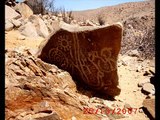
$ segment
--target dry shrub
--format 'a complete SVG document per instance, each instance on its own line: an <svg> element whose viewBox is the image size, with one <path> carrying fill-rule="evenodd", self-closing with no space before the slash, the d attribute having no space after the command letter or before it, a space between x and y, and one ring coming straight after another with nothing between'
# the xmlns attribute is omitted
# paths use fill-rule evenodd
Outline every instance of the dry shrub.
<svg viewBox="0 0 160 120"><path fill-rule="evenodd" d="M54 11L55 6L54 5L54 0L28 0L23 2L25 3L30 6L30 7L33 11L34 14L42 14L43 15L48 13L46 12L52 11L50 12Z"/></svg>
<svg viewBox="0 0 160 120"><path fill-rule="evenodd" d="M155 32L154 25L151 21L150 23L149 17L145 22L142 18L129 18L131 19L126 19L128 20L124 22L124 28L122 44L121 49L121 53L123 54L127 54L130 50L134 50L137 49L141 55L141 57L146 58L152 59L155 55Z"/></svg>
<svg viewBox="0 0 160 120"><path fill-rule="evenodd" d="M105 25L105 21L102 15L99 14L97 18L99 25Z"/></svg>

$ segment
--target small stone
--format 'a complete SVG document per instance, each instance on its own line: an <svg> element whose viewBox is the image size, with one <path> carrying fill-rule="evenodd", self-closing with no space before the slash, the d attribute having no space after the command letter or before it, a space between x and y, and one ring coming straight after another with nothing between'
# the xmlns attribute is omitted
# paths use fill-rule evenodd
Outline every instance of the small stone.
<svg viewBox="0 0 160 120"><path fill-rule="evenodd" d="M127 55L125 55L121 58L122 60L121 61L123 66L125 66L129 65L132 59L133 58Z"/></svg>
<svg viewBox="0 0 160 120"><path fill-rule="evenodd" d="M20 40L25 40L27 38L25 36L21 35L20 36L19 35L17 39Z"/></svg>
<svg viewBox="0 0 160 120"><path fill-rule="evenodd" d="M125 66L129 65L128 64L127 62L123 61L122 60L122 65Z"/></svg>
<svg viewBox="0 0 160 120"><path fill-rule="evenodd" d="M124 106L124 108L133 108L129 105L131 104L126 103Z"/></svg>
<svg viewBox="0 0 160 120"><path fill-rule="evenodd" d="M145 83L142 88L142 91L149 94L152 93L150 94L155 94L155 88L153 84L149 83Z"/></svg>
<svg viewBox="0 0 160 120"><path fill-rule="evenodd" d="M142 80L138 83L138 87L142 87L145 83L149 83L151 81L149 80L151 79L147 78Z"/></svg>
<svg viewBox="0 0 160 120"><path fill-rule="evenodd" d="M140 55L138 51L136 50L131 50L129 54L129 56L136 57L140 57Z"/></svg>
<svg viewBox="0 0 160 120"><path fill-rule="evenodd" d="M32 106L32 110L37 113L38 112L48 111L49 113L49 111L52 112L54 110L52 108L47 101L43 101L43 102L38 103Z"/></svg>
<svg viewBox="0 0 160 120"><path fill-rule="evenodd" d="M137 90L133 90L133 92L137 92Z"/></svg>
<svg viewBox="0 0 160 120"><path fill-rule="evenodd" d="M96 26L92 21L88 20L86 20L86 26Z"/></svg>
<svg viewBox="0 0 160 120"><path fill-rule="evenodd" d="M20 21L18 20L12 19L11 21L14 26L16 27L20 27L22 25Z"/></svg>
<svg viewBox="0 0 160 120"><path fill-rule="evenodd" d="M152 74L148 71L144 71L146 72L142 75L145 76L151 75Z"/></svg>
<svg viewBox="0 0 160 120"><path fill-rule="evenodd" d="M142 66L138 66L136 72L141 72L142 68L143 70Z"/></svg>
<svg viewBox="0 0 160 120"><path fill-rule="evenodd" d="M137 112L142 113L144 112L142 108L139 108L139 111Z"/></svg>
<svg viewBox="0 0 160 120"><path fill-rule="evenodd" d="M78 119L74 116L72 116L71 120L76 120Z"/></svg>

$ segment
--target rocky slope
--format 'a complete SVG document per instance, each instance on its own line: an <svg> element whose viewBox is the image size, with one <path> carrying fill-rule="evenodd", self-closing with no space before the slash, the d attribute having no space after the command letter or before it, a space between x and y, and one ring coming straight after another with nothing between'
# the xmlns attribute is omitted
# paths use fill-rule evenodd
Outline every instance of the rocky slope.
<svg viewBox="0 0 160 120"><path fill-rule="evenodd" d="M155 50L155 40L154 42L155 34L154 28L155 26L155 1L153 0L149 0L151 1L138 2L126 3L113 6L105 7L92 10L82 11L73 12L74 18L78 21L80 21L89 20L98 22L98 18L100 17L104 20L106 24L111 24L117 22L121 22L124 26L124 32L121 51L122 54L127 53L132 49L132 50L137 49L141 54L141 56L149 58L151 58L156 55L155 54L154 52Z"/></svg>

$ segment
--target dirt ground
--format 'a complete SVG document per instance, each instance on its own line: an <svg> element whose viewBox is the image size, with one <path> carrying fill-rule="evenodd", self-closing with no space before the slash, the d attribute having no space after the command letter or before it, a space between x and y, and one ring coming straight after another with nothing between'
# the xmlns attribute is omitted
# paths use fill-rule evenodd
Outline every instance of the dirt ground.
<svg viewBox="0 0 160 120"><path fill-rule="evenodd" d="M143 64L143 69L137 72L136 72L136 68L135 64L131 65L126 65L128 66L121 65L118 67L119 79L119 85L121 89L121 94L115 98L116 100L125 102L125 103L130 105L133 108L137 108L137 110L135 114L128 115L128 117L120 119L121 120L149 120L149 119L143 112L140 108L144 105L142 105L143 100L147 97L141 92L141 88L136 84L138 84L140 80L142 80L146 78L146 76L143 76L145 70L149 69L150 68L154 69L154 60L146 60L139 64ZM26 47L31 48L31 49L36 51L39 45L44 38L30 38L26 37L25 40L19 40L17 39L20 34L18 31L14 30L13 31L7 32L5 34L6 41L5 42L5 49L13 49L21 47ZM122 59L123 57L124 56L120 56L119 59ZM135 59L134 57L133 59ZM134 67L135 69L133 69Z"/></svg>

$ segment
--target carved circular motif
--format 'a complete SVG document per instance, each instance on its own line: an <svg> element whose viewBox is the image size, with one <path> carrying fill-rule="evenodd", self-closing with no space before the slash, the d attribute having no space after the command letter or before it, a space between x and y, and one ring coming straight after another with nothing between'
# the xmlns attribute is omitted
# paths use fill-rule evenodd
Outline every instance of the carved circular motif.
<svg viewBox="0 0 160 120"><path fill-rule="evenodd" d="M53 48L49 50L49 54L48 57L49 55L49 60L53 63L55 64L59 67L67 68L68 66L68 59L66 59L66 57L64 53L60 50L57 48Z"/></svg>

